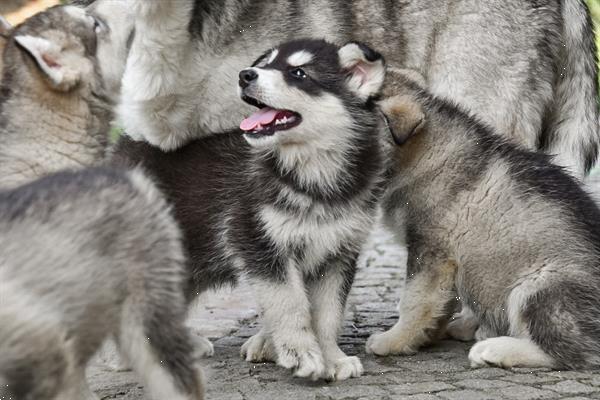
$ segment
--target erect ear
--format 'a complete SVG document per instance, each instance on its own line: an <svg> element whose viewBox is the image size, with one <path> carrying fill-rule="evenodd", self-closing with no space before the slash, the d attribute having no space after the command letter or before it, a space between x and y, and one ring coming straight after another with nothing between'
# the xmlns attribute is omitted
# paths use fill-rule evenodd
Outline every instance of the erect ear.
<svg viewBox="0 0 600 400"><path fill-rule="evenodd" d="M12 26L5 18L0 15L0 36L2 36L7 35L12 28Z"/></svg>
<svg viewBox="0 0 600 400"><path fill-rule="evenodd" d="M386 119L390 131L396 144L401 145L405 144L409 139L419 133L424 127L426 123L426 117L420 104L410 96L406 95L400 95L387 98L378 103Z"/></svg>
<svg viewBox="0 0 600 400"><path fill-rule="evenodd" d="M338 52L342 68L349 72L348 85L350 90L364 100L377 94L381 88L385 77L385 62L382 55L372 49L363 43L351 42L341 48Z"/></svg>
<svg viewBox="0 0 600 400"><path fill-rule="evenodd" d="M70 53L55 43L47 39L39 37L27 35L22 35L14 37L17 44L32 57L40 71L48 80L52 87L58 90L67 91L71 89L80 82L82 65L80 64L78 69L78 61L83 63L83 60L75 60Z"/></svg>

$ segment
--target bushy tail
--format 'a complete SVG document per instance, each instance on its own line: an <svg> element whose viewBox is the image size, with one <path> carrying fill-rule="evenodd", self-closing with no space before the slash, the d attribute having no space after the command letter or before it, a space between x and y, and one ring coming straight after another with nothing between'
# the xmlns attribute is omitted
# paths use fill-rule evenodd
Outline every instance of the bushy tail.
<svg viewBox="0 0 600 400"><path fill-rule="evenodd" d="M598 80L596 48L591 17L584 0L561 0L563 28L562 36L563 46L557 67L559 68L555 90L555 106L546 130L545 149L549 154L555 154L557 163L567 168L577 177L582 179L596 163L600 141L598 102Z"/></svg>

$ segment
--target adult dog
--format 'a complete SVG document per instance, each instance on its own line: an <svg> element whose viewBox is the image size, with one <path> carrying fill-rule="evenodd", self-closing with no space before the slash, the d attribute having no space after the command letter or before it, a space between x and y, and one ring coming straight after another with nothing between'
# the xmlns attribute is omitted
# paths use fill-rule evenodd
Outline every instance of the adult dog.
<svg viewBox="0 0 600 400"><path fill-rule="evenodd" d="M459 102L500 132L531 149L537 149L556 155L555 162L566 167L580 179L595 162L598 149L598 121L595 55L592 28L587 8L582 0L540 0L534 1L508 0L441 0L433 2L410 0L399 2L380 0L356 0L344 5L335 0L277 0L266 2L239 0L134 0L133 4L137 9L136 34L124 80L124 94L121 115L128 133L135 138L143 138L165 150L173 150L202 132L209 134L233 127L250 110L238 105L234 81L239 70L251 62L257 51L293 37L314 36L341 43L351 40L366 41L384 54L390 66L416 70L426 78L427 87L433 94Z"/></svg>

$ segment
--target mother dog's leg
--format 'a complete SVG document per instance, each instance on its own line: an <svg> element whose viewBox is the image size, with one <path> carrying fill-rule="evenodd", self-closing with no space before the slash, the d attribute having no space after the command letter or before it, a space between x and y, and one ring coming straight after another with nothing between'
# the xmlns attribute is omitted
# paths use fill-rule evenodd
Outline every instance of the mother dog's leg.
<svg viewBox="0 0 600 400"><path fill-rule="evenodd" d="M359 254L354 254L343 260L337 260L330 265L325 266L324 270L312 284L309 291L312 309L313 323L316 335L324 355L326 366L326 379L338 381L360 376L364 370L358 357L349 357L338 347L337 340L343 321L346 302L356 271L356 261Z"/></svg>
<svg viewBox="0 0 600 400"><path fill-rule="evenodd" d="M455 282L456 264L439 253L431 251L420 251L419 247L412 247L409 256L407 270L407 282L399 306L400 319L389 331L371 336L367 343L367 352L378 355L401 354L414 354L417 349L433 340L438 333L440 321L448 318L452 310L448 308L455 296L454 286Z"/></svg>
<svg viewBox="0 0 600 400"><path fill-rule="evenodd" d="M187 137L188 125L194 109L185 98L190 89L188 84L193 62L193 45L189 27L194 8L194 0L163 0L157 1L133 0L132 5L136 16L135 25L135 33L123 79L123 94L119 112L127 133L135 139L145 139L152 144L160 147L164 150L170 150L179 147Z"/></svg>
<svg viewBox="0 0 600 400"><path fill-rule="evenodd" d="M311 325L310 305L302 275L294 263L290 261L283 277L267 279L255 276L248 278L255 292L263 314L264 331L253 339L270 336L277 357L277 363L285 368L294 369L294 376L305 377L316 380L322 377L325 369L324 359Z"/></svg>

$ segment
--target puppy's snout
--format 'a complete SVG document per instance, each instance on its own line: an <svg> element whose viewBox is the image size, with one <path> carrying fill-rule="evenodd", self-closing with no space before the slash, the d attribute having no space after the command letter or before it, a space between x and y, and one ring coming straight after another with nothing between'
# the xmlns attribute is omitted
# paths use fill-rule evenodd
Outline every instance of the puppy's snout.
<svg viewBox="0 0 600 400"><path fill-rule="evenodd" d="M251 83L256 80L257 80L258 76L257 72L253 69L245 69L240 72L239 77L239 85L241 88L245 88Z"/></svg>

